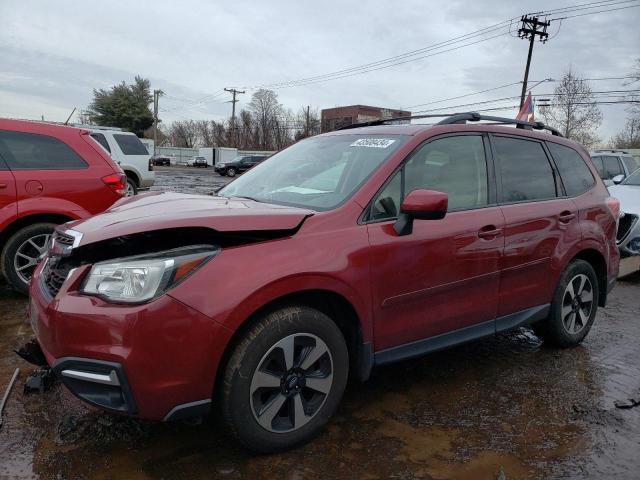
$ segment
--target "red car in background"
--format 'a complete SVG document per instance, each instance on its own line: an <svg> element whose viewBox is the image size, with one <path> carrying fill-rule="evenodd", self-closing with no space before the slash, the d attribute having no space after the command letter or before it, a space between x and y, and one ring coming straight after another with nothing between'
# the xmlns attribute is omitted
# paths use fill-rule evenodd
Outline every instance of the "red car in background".
<svg viewBox="0 0 640 480"><path fill-rule="evenodd" d="M0 261L5 279L17 291L27 293L29 282L40 257L44 254L55 226L68 221L82 219L103 211L124 195L124 177L122 171L95 142L85 130L41 122L0 119Z"/></svg>
<svg viewBox="0 0 640 480"><path fill-rule="evenodd" d="M81 399L113 412L166 421L207 413L213 404L234 436L245 446L258 451L276 451L302 443L317 433L336 410L348 378L367 379L374 366L413 357L529 324L549 344L564 347L577 346L586 336L617 277L619 256L615 238L620 204L608 192L583 147L558 135L539 132L545 126L470 113L447 117L435 125L385 125L384 121L305 139L267 159L222 189L217 197L158 193L121 200L105 213L57 228L49 253L35 271L30 289L30 320L46 360L66 386Z"/></svg>

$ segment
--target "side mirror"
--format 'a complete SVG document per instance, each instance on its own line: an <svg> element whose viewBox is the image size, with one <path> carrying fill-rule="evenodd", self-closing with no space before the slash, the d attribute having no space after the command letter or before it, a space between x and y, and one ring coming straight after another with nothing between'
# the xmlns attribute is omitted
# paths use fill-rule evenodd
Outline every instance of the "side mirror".
<svg viewBox="0 0 640 480"><path fill-rule="evenodd" d="M405 198L400 208L400 214L394 226L395 233L400 236L407 235L412 233L413 223L413 219L424 220L438 220L444 218L447 212L448 206L448 197L446 193L432 190L418 189L410 192Z"/></svg>
<svg viewBox="0 0 640 480"><path fill-rule="evenodd" d="M620 174L613 177L612 180L614 184L618 184L622 182L623 181L625 177L623 174Z"/></svg>

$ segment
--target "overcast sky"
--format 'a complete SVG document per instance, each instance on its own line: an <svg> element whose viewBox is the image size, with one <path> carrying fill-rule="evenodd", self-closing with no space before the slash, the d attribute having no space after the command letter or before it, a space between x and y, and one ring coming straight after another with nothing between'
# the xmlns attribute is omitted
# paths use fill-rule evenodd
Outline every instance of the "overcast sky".
<svg viewBox="0 0 640 480"><path fill-rule="evenodd" d="M321 2L236 0L232 2L185 0L180 2L111 0L106 2L31 0L0 0L0 116L64 121L74 107L82 109L90 103L93 88L107 88L121 81L132 82L135 75L142 75L167 94L161 100L161 117L165 123L183 119L222 119L230 115L229 93L210 97L225 87L252 87L319 75L376 61L441 42L529 12L587 3L594 0L536 1L367 1L325 0ZM406 107L488 89L522 80L528 42L507 34L467 47L372 72L301 86L276 89L281 103L295 111L306 104L319 109L343 105L364 104L393 108ZM549 43L535 45L530 79L560 78L570 66L585 78L628 76L640 54L640 7L551 22ZM521 86L517 85L478 95L411 109L415 110L449 106L519 95ZM605 139L624 126L624 105L601 105L604 120L598 134ZM592 81L593 91L629 89L622 80ZM534 93L552 92L552 82L535 87ZM251 89L240 97L240 108L250 100ZM503 28L476 40L504 33ZM497 113L515 116L515 110Z"/></svg>

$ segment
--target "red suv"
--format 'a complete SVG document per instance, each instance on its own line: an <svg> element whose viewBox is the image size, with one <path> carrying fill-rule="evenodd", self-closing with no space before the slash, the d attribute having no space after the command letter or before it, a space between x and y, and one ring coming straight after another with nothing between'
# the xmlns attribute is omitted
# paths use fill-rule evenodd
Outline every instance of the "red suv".
<svg viewBox="0 0 640 480"><path fill-rule="evenodd" d="M74 128L38 122L0 119L0 260L5 279L18 291L27 293L29 281L41 255L46 251L53 230L56 225L72 220L83 219L103 211L124 195L123 179L121 170L84 131Z"/></svg>
<svg viewBox="0 0 640 480"><path fill-rule="evenodd" d="M277 451L310 439L327 421L337 407L349 376L364 381L374 366L410 358L530 323L546 341L565 348L579 344L592 326L598 305L603 306L617 276L619 256L615 241L619 202L610 197L583 147L554 133L536 132L545 126L470 113L449 117L434 125L385 125L383 121L312 137L281 151L223 188L216 197L159 193L121 200L104 214L58 228L49 254L36 270L31 283L30 319L45 357L64 384L81 399L108 410L144 418L170 420L208 413L213 398L231 432L247 447L260 451ZM494 124L515 123L516 128Z"/></svg>

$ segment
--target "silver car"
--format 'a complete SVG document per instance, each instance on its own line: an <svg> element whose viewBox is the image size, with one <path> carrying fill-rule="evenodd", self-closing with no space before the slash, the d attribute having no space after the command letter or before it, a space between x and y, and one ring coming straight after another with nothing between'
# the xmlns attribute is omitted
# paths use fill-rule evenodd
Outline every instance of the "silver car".
<svg viewBox="0 0 640 480"><path fill-rule="evenodd" d="M617 242L622 256L640 255L640 168L623 180L621 174L612 180L617 184L609 187L610 194L620 200L621 215L617 235Z"/></svg>

